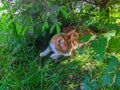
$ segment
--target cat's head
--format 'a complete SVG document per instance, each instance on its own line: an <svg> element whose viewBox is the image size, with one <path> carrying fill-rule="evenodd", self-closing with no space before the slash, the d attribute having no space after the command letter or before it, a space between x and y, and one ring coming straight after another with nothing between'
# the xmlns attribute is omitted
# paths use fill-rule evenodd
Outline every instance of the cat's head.
<svg viewBox="0 0 120 90"><path fill-rule="evenodd" d="M72 39L73 40L74 39L75 40L79 38L79 34L74 30L71 31L67 33L63 33L61 34L62 36L65 40L69 40Z"/></svg>
<svg viewBox="0 0 120 90"><path fill-rule="evenodd" d="M76 32L74 31L70 31L72 32L64 33L61 34L62 38L58 40L58 45L57 45L61 51L61 52L65 53L69 53L71 49L73 46L72 46L74 42L78 40L79 36L80 35Z"/></svg>
<svg viewBox="0 0 120 90"><path fill-rule="evenodd" d="M69 53L70 49L69 45L67 40L63 38L62 38L58 40L57 48L58 48L60 52L65 53L63 54Z"/></svg>
<svg viewBox="0 0 120 90"><path fill-rule="evenodd" d="M70 47L73 47L70 45L73 45L75 41L76 44L78 42L79 34L77 32L73 31L70 32L66 34L61 35L63 36L63 37L67 42Z"/></svg>

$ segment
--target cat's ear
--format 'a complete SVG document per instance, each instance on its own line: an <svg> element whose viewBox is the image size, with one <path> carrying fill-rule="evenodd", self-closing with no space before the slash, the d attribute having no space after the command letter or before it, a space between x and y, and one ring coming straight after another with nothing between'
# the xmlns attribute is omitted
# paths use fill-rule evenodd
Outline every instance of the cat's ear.
<svg viewBox="0 0 120 90"><path fill-rule="evenodd" d="M76 37L77 40L79 38L79 34L76 32L74 32L73 36Z"/></svg>
<svg viewBox="0 0 120 90"><path fill-rule="evenodd" d="M76 31L74 30L73 30L69 32L68 31L67 35L70 36Z"/></svg>
<svg viewBox="0 0 120 90"><path fill-rule="evenodd" d="M70 36L72 38L78 39L79 37L79 35L75 30L70 32L69 31L68 36Z"/></svg>

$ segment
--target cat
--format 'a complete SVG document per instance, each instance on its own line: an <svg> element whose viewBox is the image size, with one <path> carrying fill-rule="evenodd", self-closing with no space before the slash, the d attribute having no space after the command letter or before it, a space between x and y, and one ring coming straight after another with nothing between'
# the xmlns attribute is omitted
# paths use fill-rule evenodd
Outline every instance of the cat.
<svg viewBox="0 0 120 90"><path fill-rule="evenodd" d="M46 50L40 53L40 57L44 57L50 53L52 50L53 53L49 56L53 59L57 59L61 56L63 55L64 56L71 56L72 52L72 51L77 49L79 45L78 42L79 34L73 30L67 33L63 33L54 35L51 39L49 45Z"/></svg>

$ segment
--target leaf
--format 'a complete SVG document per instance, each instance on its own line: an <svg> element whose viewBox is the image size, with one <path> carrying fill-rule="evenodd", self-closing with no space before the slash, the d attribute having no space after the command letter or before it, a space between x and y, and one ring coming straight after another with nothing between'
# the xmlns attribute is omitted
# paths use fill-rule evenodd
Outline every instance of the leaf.
<svg viewBox="0 0 120 90"><path fill-rule="evenodd" d="M16 24L17 30L18 35L20 35L22 31L23 27L22 25Z"/></svg>
<svg viewBox="0 0 120 90"><path fill-rule="evenodd" d="M90 76L86 75L88 76L85 76L84 83L89 83L90 81Z"/></svg>
<svg viewBox="0 0 120 90"><path fill-rule="evenodd" d="M63 24L61 22L57 22L59 23L57 24L61 26Z"/></svg>
<svg viewBox="0 0 120 90"><path fill-rule="evenodd" d="M106 33L103 35L107 38L108 42L113 36L114 38L116 31L110 31Z"/></svg>
<svg viewBox="0 0 120 90"><path fill-rule="evenodd" d="M97 82L93 82L92 84L92 88L95 89L99 88L98 87L98 83Z"/></svg>
<svg viewBox="0 0 120 90"><path fill-rule="evenodd" d="M52 25L51 29L50 27L50 33L52 33L55 27L55 25Z"/></svg>
<svg viewBox="0 0 120 90"><path fill-rule="evenodd" d="M42 31L44 31L47 27L48 29L48 22L45 22L43 26L42 27Z"/></svg>
<svg viewBox="0 0 120 90"><path fill-rule="evenodd" d="M104 72L110 73L108 72L114 72L115 70L114 66L111 65L113 64L109 65L104 69Z"/></svg>
<svg viewBox="0 0 120 90"><path fill-rule="evenodd" d="M60 26L58 25L56 25L57 34L61 33L60 32Z"/></svg>
<svg viewBox="0 0 120 90"><path fill-rule="evenodd" d="M48 22L45 22L45 27L48 28Z"/></svg>
<svg viewBox="0 0 120 90"><path fill-rule="evenodd" d="M83 49L81 46L78 50L80 55L82 55L84 50Z"/></svg>
<svg viewBox="0 0 120 90"><path fill-rule="evenodd" d="M120 64L120 62L117 60L119 59L114 56L111 56L109 59L110 63L108 65L104 70L104 72L110 73L108 72L114 72L115 73L117 69L117 68Z"/></svg>
<svg viewBox="0 0 120 90"><path fill-rule="evenodd" d="M28 28L26 26L22 32L22 36L25 36L26 32L27 34Z"/></svg>
<svg viewBox="0 0 120 90"><path fill-rule="evenodd" d="M60 7L57 5L53 5L51 8L52 11L55 12L59 11Z"/></svg>
<svg viewBox="0 0 120 90"><path fill-rule="evenodd" d="M42 27L42 30L40 31L44 31L45 29L45 23Z"/></svg>
<svg viewBox="0 0 120 90"><path fill-rule="evenodd" d="M89 11L89 10L91 6L88 4L87 3L84 7L84 10Z"/></svg>
<svg viewBox="0 0 120 90"><path fill-rule="evenodd" d="M118 72L118 67L120 66L120 62L119 61L118 58L115 57L115 56L112 56L109 58L110 63L108 64L108 66L104 69L104 72L111 73L111 74L104 75L104 78L103 79L105 79L105 76L106 78L108 77L109 78L110 75L112 74L113 76L116 75L116 78L115 78L115 83L117 86L120 86L120 72ZM112 73L111 72L112 72Z"/></svg>
<svg viewBox="0 0 120 90"><path fill-rule="evenodd" d="M92 34L87 34L83 36L78 39L81 40L85 42L86 42L90 39L91 35Z"/></svg>
<svg viewBox="0 0 120 90"><path fill-rule="evenodd" d="M115 83L117 86L120 86L120 72L118 72L116 76Z"/></svg>
<svg viewBox="0 0 120 90"><path fill-rule="evenodd" d="M117 52L115 53L120 52L120 37L112 37L109 42L109 51L112 52Z"/></svg>
<svg viewBox="0 0 120 90"><path fill-rule="evenodd" d="M98 87L98 83L93 81L94 82L91 81L90 76L87 75L84 80L85 86L84 85L85 88L83 89L88 90L94 90L91 88L97 89Z"/></svg>
<svg viewBox="0 0 120 90"><path fill-rule="evenodd" d="M101 37L100 39L93 41L92 45L93 47L93 48L97 54L98 56L98 60L101 59L101 60L105 58L104 57L106 51L107 39L105 37Z"/></svg>
<svg viewBox="0 0 120 90"><path fill-rule="evenodd" d="M105 74L107 75L103 75L101 79L102 81L102 85L105 86L110 86L112 84L113 80L114 74Z"/></svg>
<svg viewBox="0 0 120 90"><path fill-rule="evenodd" d="M69 15L68 12L67 12L65 7L62 7L61 10L62 13L65 18L68 19Z"/></svg>
<svg viewBox="0 0 120 90"><path fill-rule="evenodd" d="M7 27L11 27L9 26L13 25L14 20L12 19L10 19L7 24Z"/></svg>
<svg viewBox="0 0 120 90"><path fill-rule="evenodd" d="M110 59L110 64L114 64L118 66L120 65L120 62L119 62L117 57L113 56L111 56Z"/></svg>
<svg viewBox="0 0 120 90"><path fill-rule="evenodd" d="M92 90L91 86L87 84L85 84L85 86L84 90Z"/></svg>

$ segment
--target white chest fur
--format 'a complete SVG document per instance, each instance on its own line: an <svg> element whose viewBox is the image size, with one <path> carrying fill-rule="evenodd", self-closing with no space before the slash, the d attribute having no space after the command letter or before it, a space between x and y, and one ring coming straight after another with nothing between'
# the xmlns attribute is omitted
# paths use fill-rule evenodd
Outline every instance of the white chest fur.
<svg viewBox="0 0 120 90"><path fill-rule="evenodd" d="M49 47L47 47L47 48L44 52L40 53L40 56L43 57L47 55L52 51L54 51L52 52L54 53L49 56L53 59L56 59L60 57L61 55L66 56L70 56L71 54L71 50L69 53L63 54L62 52L58 52L56 49L54 44L52 43L51 42Z"/></svg>
<svg viewBox="0 0 120 90"><path fill-rule="evenodd" d="M52 43L50 43L50 47L51 51L52 51L58 55L69 56L71 55L71 50L70 52L65 54L56 50L55 45Z"/></svg>
<svg viewBox="0 0 120 90"><path fill-rule="evenodd" d="M55 45L52 43L50 43L49 47L51 50L52 51L57 54L59 55L63 54L61 53L60 52L56 50Z"/></svg>

